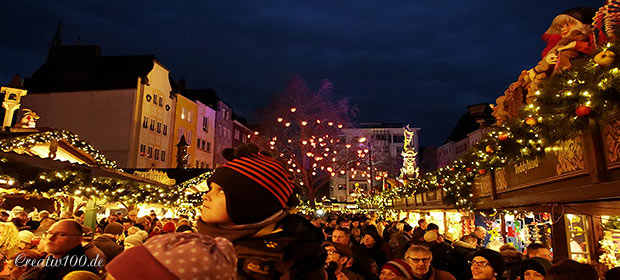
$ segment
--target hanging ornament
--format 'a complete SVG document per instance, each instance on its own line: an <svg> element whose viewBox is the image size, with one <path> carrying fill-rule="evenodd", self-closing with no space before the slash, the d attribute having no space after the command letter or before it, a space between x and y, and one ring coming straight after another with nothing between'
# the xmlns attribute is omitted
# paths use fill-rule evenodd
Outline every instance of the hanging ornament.
<svg viewBox="0 0 620 280"><path fill-rule="evenodd" d="M592 108L588 106L583 105L576 108L575 113L578 117L582 117L590 115L592 112Z"/></svg>
<svg viewBox="0 0 620 280"><path fill-rule="evenodd" d="M485 152L489 154L493 154L494 152L493 148L489 145L488 144L485 148Z"/></svg>
<svg viewBox="0 0 620 280"><path fill-rule="evenodd" d="M472 169L468 167L467 169L466 167L466 172L468 172L468 173L472 171Z"/></svg>
<svg viewBox="0 0 620 280"><path fill-rule="evenodd" d="M450 171L455 171L455 169L456 168L452 167L451 166Z"/></svg>
<svg viewBox="0 0 620 280"><path fill-rule="evenodd" d="M537 120L533 117L528 117L527 119L526 117L525 123L530 126L534 126L538 124Z"/></svg>
<svg viewBox="0 0 620 280"><path fill-rule="evenodd" d="M480 169L479 172L480 175L485 175L487 173L486 169Z"/></svg>
<svg viewBox="0 0 620 280"><path fill-rule="evenodd" d="M594 57L594 62L603 67L611 65L614 62L616 55L615 53L609 50L605 50L600 52Z"/></svg>
<svg viewBox="0 0 620 280"><path fill-rule="evenodd" d="M499 134L498 138L500 141L504 141L508 139L509 138L508 134L500 133L502 134Z"/></svg>

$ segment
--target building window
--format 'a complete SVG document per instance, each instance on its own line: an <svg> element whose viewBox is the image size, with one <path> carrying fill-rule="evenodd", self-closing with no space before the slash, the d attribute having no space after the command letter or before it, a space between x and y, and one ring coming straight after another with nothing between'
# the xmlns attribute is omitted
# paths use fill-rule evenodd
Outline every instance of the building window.
<svg viewBox="0 0 620 280"><path fill-rule="evenodd" d="M161 133L161 127L162 123L161 122L157 122L157 133Z"/></svg>
<svg viewBox="0 0 620 280"><path fill-rule="evenodd" d="M163 149L161 152L161 161L165 161L165 152Z"/></svg>
<svg viewBox="0 0 620 280"><path fill-rule="evenodd" d="M179 138L178 140L180 141L182 136L184 135L184 131L183 128L179 128L178 138Z"/></svg>
<svg viewBox="0 0 620 280"><path fill-rule="evenodd" d="M147 158L152 158L153 154L153 148L152 146L148 146L147 151Z"/></svg>
<svg viewBox="0 0 620 280"><path fill-rule="evenodd" d="M163 100L162 96L159 96L159 106L162 107L163 105Z"/></svg>
<svg viewBox="0 0 620 280"><path fill-rule="evenodd" d="M181 117L181 119L185 119L185 113L186 115L185 111L185 108L182 108Z"/></svg>
<svg viewBox="0 0 620 280"><path fill-rule="evenodd" d="M208 117L203 117L203 120L202 127L204 131L208 131Z"/></svg>
<svg viewBox="0 0 620 280"><path fill-rule="evenodd" d="M167 126L165 123L163 126L163 135L166 136L167 134Z"/></svg>
<svg viewBox="0 0 620 280"><path fill-rule="evenodd" d="M200 145L201 141L198 137L197 139L197 148L200 149Z"/></svg>
<svg viewBox="0 0 620 280"><path fill-rule="evenodd" d="M146 146L145 144L140 144L140 156L144 157L145 156Z"/></svg>
<svg viewBox="0 0 620 280"><path fill-rule="evenodd" d="M154 94L153 103L157 105L158 99L158 95L156 94Z"/></svg>
<svg viewBox="0 0 620 280"><path fill-rule="evenodd" d="M202 150L205 150L205 142L207 141L203 140L200 142L202 143L201 147L202 145Z"/></svg>
<svg viewBox="0 0 620 280"><path fill-rule="evenodd" d="M151 119L150 130L153 131L155 130L155 120L153 119Z"/></svg>
<svg viewBox="0 0 620 280"><path fill-rule="evenodd" d="M199 168L199 162L200 161L196 160L196 164L195 167L198 168Z"/></svg>
<svg viewBox="0 0 620 280"><path fill-rule="evenodd" d="M188 109L187 116L187 121L190 122L191 122L191 117L192 113L191 115L192 112L189 110Z"/></svg>
<svg viewBox="0 0 620 280"><path fill-rule="evenodd" d="M242 138L242 143L246 143L247 142L247 138L249 138L244 136Z"/></svg>
<svg viewBox="0 0 620 280"><path fill-rule="evenodd" d="M159 155L160 151L159 149L155 149L154 159L157 160L159 159Z"/></svg>
<svg viewBox="0 0 620 280"><path fill-rule="evenodd" d="M212 143L208 142L206 144L206 150L207 152L211 152L211 144Z"/></svg>
<svg viewBox="0 0 620 280"><path fill-rule="evenodd" d="M235 140L241 140L239 139L240 135L240 131L239 130L235 130L234 136Z"/></svg>
<svg viewBox="0 0 620 280"><path fill-rule="evenodd" d="M189 143L187 144L191 143L192 139L191 141L192 135L191 131L187 131L187 137L186 141Z"/></svg>
<svg viewBox="0 0 620 280"><path fill-rule="evenodd" d="M143 123L143 128L148 128L148 117L146 116L144 116Z"/></svg>

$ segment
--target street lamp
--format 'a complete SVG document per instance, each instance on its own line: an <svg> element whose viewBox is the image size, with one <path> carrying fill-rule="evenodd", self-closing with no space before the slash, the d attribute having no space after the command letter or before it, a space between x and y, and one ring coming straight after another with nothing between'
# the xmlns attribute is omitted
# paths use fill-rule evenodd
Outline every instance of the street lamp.
<svg viewBox="0 0 620 280"><path fill-rule="evenodd" d="M370 189L372 190L374 186L373 164L372 161L372 149L370 141L369 140L368 142L366 137L362 137L358 139L359 144L360 143L364 143L369 142L367 143L368 147L369 162L370 172Z"/></svg>

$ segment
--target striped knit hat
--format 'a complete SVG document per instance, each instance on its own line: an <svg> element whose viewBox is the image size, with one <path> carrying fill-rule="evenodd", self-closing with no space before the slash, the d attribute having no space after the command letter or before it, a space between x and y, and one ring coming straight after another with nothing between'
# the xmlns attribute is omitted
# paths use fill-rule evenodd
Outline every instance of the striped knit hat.
<svg viewBox="0 0 620 280"><path fill-rule="evenodd" d="M398 277L403 277L407 279L412 279L413 275L413 271L410 265L405 261L401 259L393 259L385 264L382 268L382 270L388 270L392 272Z"/></svg>
<svg viewBox="0 0 620 280"><path fill-rule="evenodd" d="M239 225L259 222L271 216L288 205L295 188L291 176L281 164L272 158L256 153L252 153L232 160L216 169L212 176L208 179L208 183L214 182L222 188L226 197L227 212L232 222Z"/></svg>

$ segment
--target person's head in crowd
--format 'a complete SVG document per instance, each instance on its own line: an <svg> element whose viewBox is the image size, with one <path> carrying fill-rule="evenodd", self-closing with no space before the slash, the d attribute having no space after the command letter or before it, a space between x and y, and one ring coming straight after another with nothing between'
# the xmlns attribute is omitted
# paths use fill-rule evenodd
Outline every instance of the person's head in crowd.
<svg viewBox="0 0 620 280"><path fill-rule="evenodd" d="M319 228L321 227L322 219L318 217L312 217L311 221L310 219L311 225L312 223L315 227Z"/></svg>
<svg viewBox="0 0 620 280"><path fill-rule="evenodd" d="M419 220L418 221L418 225L421 229L426 230L427 230L428 224L428 223L425 219L421 219Z"/></svg>
<svg viewBox="0 0 620 280"><path fill-rule="evenodd" d="M163 227L162 230L163 233L171 233L176 231L176 227L174 223L171 221L167 222L166 222Z"/></svg>
<svg viewBox="0 0 620 280"><path fill-rule="evenodd" d="M413 227L407 223L405 223L404 222L403 231L411 234L413 231Z"/></svg>
<svg viewBox="0 0 620 280"><path fill-rule="evenodd" d="M461 241L462 241L469 244L474 246L474 248L477 244L477 238L471 235L463 235L465 236L461 237Z"/></svg>
<svg viewBox="0 0 620 280"><path fill-rule="evenodd" d="M11 219L11 223L17 227L19 229L25 227L26 223L24 220L19 217L16 216Z"/></svg>
<svg viewBox="0 0 620 280"><path fill-rule="evenodd" d="M547 272L552 266L551 262L546 259L537 257L535 257L524 260L521 265L521 280L543 280L545 277Z"/></svg>
<svg viewBox="0 0 620 280"><path fill-rule="evenodd" d="M62 279L63 280L100 280L101 278L96 274L89 271L79 270L77 271L73 271L65 275Z"/></svg>
<svg viewBox="0 0 620 280"><path fill-rule="evenodd" d="M81 245L83 230L82 225L74 219L64 219L53 224L45 234L45 251L56 258L62 257L69 253L73 249Z"/></svg>
<svg viewBox="0 0 620 280"><path fill-rule="evenodd" d="M351 230L351 235L355 237L360 237L361 239L361 229L358 227L356 227Z"/></svg>
<svg viewBox="0 0 620 280"><path fill-rule="evenodd" d="M620 280L620 267L616 267L609 270L605 273L605 279L608 280Z"/></svg>
<svg viewBox="0 0 620 280"><path fill-rule="evenodd" d="M212 175L207 179L210 189L203 197L203 205L201 213L201 220L207 224L240 225L254 224L266 220L271 217L286 215L285 209L297 205L299 201L295 194L295 185L289 173L279 161L259 153L259 148L254 145L242 145L235 150L235 158L223 165L215 169Z"/></svg>
<svg viewBox="0 0 620 280"><path fill-rule="evenodd" d="M19 278L25 273L30 271L35 267L33 262L25 262L18 260L18 263L16 265L16 259L19 255L20 260L26 259L33 260L37 260L43 258L45 254L29 249L24 249L12 255L9 259L7 263L7 270L9 273L9 279L29 279L25 277Z"/></svg>
<svg viewBox="0 0 620 280"><path fill-rule="evenodd" d="M149 215L153 220L157 220L157 214L153 211L152 212L151 211Z"/></svg>
<svg viewBox="0 0 620 280"><path fill-rule="evenodd" d="M338 227L333 231L332 236L332 241L335 243L340 244L345 246L349 246L350 238L350 232L348 228L340 227Z"/></svg>
<svg viewBox="0 0 620 280"><path fill-rule="evenodd" d="M359 219L355 218L351 221L351 226L352 228L356 228L359 227L360 222Z"/></svg>
<svg viewBox="0 0 620 280"><path fill-rule="evenodd" d="M20 211L16 213L15 216L16 217L22 220L25 225L29 220L28 213L27 213L24 211Z"/></svg>
<svg viewBox="0 0 620 280"><path fill-rule="evenodd" d="M399 259L393 259L384 265L381 270L380 276L380 280L386 280L407 279L412 279L413 275L413 271L410 265L406 261Z"/></svg>
<svg viewBox="0 0 620 280"><path fill-rule="evenodd" d="M345 267L347 263L353 256L352 250L347 246L342 245L334 242L327 241L322 245L326 252L327 252L327 256L325 261L326 267L329 267L330 263L337 263L330 268L335 271L341 271Z"/></svg>
<svg viewBox="0 0 620 280"><path fill-rule="evenodd" d="M125 280L146 279L204 279L208 277L226 280L236 279L236 259L234 247L231 242L224 238L219 237L213 238L206 235L195 233L175 233L155 236L142 245L135 246L126 250L115 258L106 266L106 270L111 278L107 279Z"/></svg>
<svg viewBox="0 0 620 280"><path fill-rule="evenodd" d="M124 229L124 231L125 231L131 227L134 226L134 221L133 221L129 219L123 219L122 221L122 225Z"/></svg>
<svg viewBox="0 0 620 280"><path fill-rule="evenodd" d="M30 249L34 247L36 246L34 245L32 241L35 236L31 231L25 230L21 230L23 231L19 231L18 236L20 243L18 247L21 249Z"/></svg>
<svg viewBox="0 0 620 280"><path fill-rule="evenodd" d="M365 247L369 248L373 248L381 239L375 231L369 230L364 235L362 239L362 243Z"/></svg>
<svg viewBox="0 0 620 280"><path fill-rule="evenodd" d="M406 251L405 256L405 261L412 267L413 275L417 278L422 279L426 277L430 270L432 258L432 253L428 248L423 246L413 245Z"/></svg>
<svg viewBox="0 0 620 280"><path fill-rule="evenodd" d="M83 210L79 210L75 212L74 216L77 221L83 224L84 222L85 216L85 212Z"/></svg>
<svg viewBox="0 0 620 280"><path fill-rule="evenodd" d="M138 219L138 211L136 210L132 210L128 212L127 219L128 219L134 222Z"/></svg>
<svg viewBox="0 0 620 280"><path fill-rule="evenodd" d="M327 226L330 228L336 228L338 224L338 219L336 218L332 218L328 220Z"/></svg>
<svg viewBox="0 0 620 280"><path fill-rule="evenodd" d="M516 247L514 245L510 244L506 244L502 245L499 249L500 253L506 251L517 251Z"/></svg>
<svg viewBox="0 0 620 280"><path fill-rule="evenodd" d="M480 240L484 240L486 238L487 232L485 228L481 226L477 226L472 234L477 238Z"/></svg>
<svg viewBox="0 0 620 280"><path fill-rule="evenodd" d="M177 227L184 225L191 226L191 224L188 219L180 219L177 224Z"/></svg>
<svg viewBox="0 0 620 280"><path fill-rule="evenodd" d="M597 280L599 279L597 271L591 266L587 264L583 264L575 261L567 259L559 262L554 265L548 270L544 279L551 280Z"/></svg>
<svg viewBox="0 0 620 280"><path fill-rule="evenodd" d="M424 235L424 241L430 243L437 243L439 239L438 238L438 234L434 231L430 231L429 229Z"/></svg>
<svg viewBox="0 0 620 280"><path fill-rule="evenodd" d="M133 226L128 229L127 230L127 234L130 235L136 234L136 233L140 231L140 228Z"/></svg>
<svg viewBox="0 0 620 280"><path fill-rule="evenodd" d="M176 232L194 232L193 228L191 226L184 224L185 225L181 225L176 228Z"/></svg>
<svg viewBox="0 0 620 280"><path fill-rule="evenodd" d="M119 218L117 219L122 220L124 217L124 213L122 211L118 211L114 214Z"/></svg>
<svg viewBox="0 0 620 280"><path fill-rule="evenodd" d="M116 214L114 215L111 214L108 218L108 222L107 220L108 223L116 222L120 221L120 220Z"/></svg>
<svg viewBox="0 0 620 280"><path fill-rule="evenodd" d="M124 226L119 223L114 222L116 223L111 223L106 226L103 232L103 234L111 237L115 239L117 241L124 232Z"/></svg>
<svg viewBox="0 0 620 280"><path fill-rule="evenodd" d="M426 230L429 231L435 231L435 233L439 234L439 226L437 224L431 223L429 224L428 225Z"/></svg>
<svg viewBox="0 0 620 280"><path fill-rule="evenodd" d="M551 253L549 249L545 245L538 243L531 243L527 246L526 251L526 253L528 258L538 257L546 259L550 261L552 261Z"/></svg>
<svg viewBox="0 0 620 280"><path fill-rule="evenodd" d="M14 251L18 250L19 242L19 238L18 236L19 232L16 226L12 223L0 222L0 253L6 256L11 255Z"/></svg>
<svg viewBox="0 0 620 280"><path fill-rule="evenodd" d="M61 212L61 213L59 217L60 220L67 219L72 219L73 217L73 213L70 211L65 211Z"/></svg>
<svg viewBox="0 0 620 280"><path fill-rule="evenodd" d="M8 212L4 211L0 211L0 222L7 222L10 216L10 214Z"/></svg>
<svg viewBox="0 0 620 280"><path fill-rule="evenodd" d="M149 222L150 217L146 216L145 217L141 217L136 220L134 226L137 227L142 230L146 230L149 228L150 220Z"/></svg>
<svg viewBox="0 0 620 280"><path fill-rule="evenodd" d="M498 252L493 250L487 249L481 249L475 253L473 259L471 260L471 264L472 280L490 280L501 279L504 271L504 261L502 255Z"/></svg>
<svg viewBox="0 0 620 280"><path fill-rule="evenodd" d="M41 222L46 219L50 217L50 213L47 210L43 210L39 212L39 221Z"/></svg>

